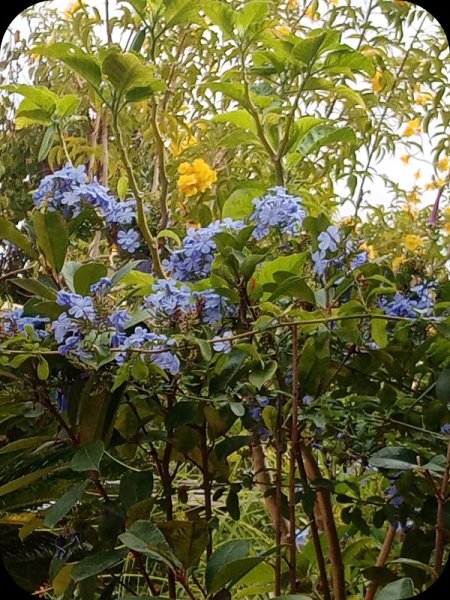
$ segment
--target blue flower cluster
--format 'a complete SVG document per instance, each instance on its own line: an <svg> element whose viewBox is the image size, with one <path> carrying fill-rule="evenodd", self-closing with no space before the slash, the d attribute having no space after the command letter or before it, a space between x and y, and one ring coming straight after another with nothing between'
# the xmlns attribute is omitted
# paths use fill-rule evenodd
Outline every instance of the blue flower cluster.
<svg viewBox="0 0 450 600"><path fill-rule="evenodd" d="M144 327L138 326L130 336L124 333L116 334L111 341L111 346L124 350L117 355L116 360L119 364L123 364L127 357L127 350L132 349L150 349L152 353L143 353L139 355L142 360L149 358L151 362L160 368L167 371L172 375L176 375L180 369L180 362L177 356L169 350L167 348L174 344L174 340L170 340L167 336L150 332Z"/></svg>
<svg viewBox="0 0 450 600"><path fill-rule="evenodd" d="M176 280L170 279L168 280L158 280L153 287L153 293L149 295L145 298L145 307L149 309L155 316L172 317L182 314L189 314L200 317L203 323L208 324L215 325L221 322L227 317L235 316L237 312L237 307L229 303L227 299L210 289L199 291L192 291L186 284L178 285Z"/></svg>
<svg viewBox="0 0 450 600"><path fill-rule="evenodd" d="M396 293L393 299L388 301L386 297L381 298L378 305L390 316L395 316L411 318L416 318L420 312L423 316L431 316L433 312L434 301L433 294L433 290L437 284L433 282L414 285L406 294L400 292Z"/></svg>
<svg viewBox="0 0 450 600"><path fill-rule="evenodd" d="M206 227L196 229L192 227L188 229L187 234L183 241L183 246L179 249L174 251L169 260L164 263L165 268L171 273L173 278L182 281L196 281L209 275L215 252L217 247L213 237L219 233L226 231L238 231L245 226L244 221L235 221L230 218L226 218L221 221L217 220Z"/></svg>
<svg viewBox="0 0 450 600"><path fill-rule="evenodd" d="M301 205L301 198L292 196L288 193L285 188L279 186L269 189L269 193L260 199L253 199L254 211L250 218L250 222L256 225L253 235L256 240L260 240L267 236L272 228L277 228L283 234L287 233L293 235L300 229L306 216L306 212Z"/></svg>
<svg viewBox="0 0 450 600"><path fill-rule="evenodd" d="M41 339L47 337L48 333L44 330L45 324L49 322L49 318L37 317L29 317L23 315L23 309L17 309L4 313L0 318L0 338L3 334L5 336L14 335L20 332L24 332L29 328L31 328L33 334Z"/></svg>
<svg viewBox="0 0 450 600"><path fill-rule="evenodd" d="M108 226L116 226L121 227L117 234L117 242L123 250L132 253L137 250L140 244L138 232L131 227L123 228L131 225L135 222L136 206L136 200L119 201L116 197L112 196L107 188L103 186L95 179L91 182L87 182L88 178L84 166L74 167L68 164L61 169L43 178L38 188L32 195L37 208L45 207L50 211L60 210L65 218L76 217L86 205L97 208Z"/></svg>

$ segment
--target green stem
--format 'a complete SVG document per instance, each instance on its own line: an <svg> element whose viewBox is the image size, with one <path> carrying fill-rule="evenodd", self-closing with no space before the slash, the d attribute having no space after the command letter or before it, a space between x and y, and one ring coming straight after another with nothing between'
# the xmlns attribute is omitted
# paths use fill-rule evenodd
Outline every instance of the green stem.
<svg viewBox="0 0 450 600"><path fill-rule="evenodd" d="M120 155L128 177L133 194L135 195L137 208L137 223L151 253L153 261L153 268L158 277L162 279L166 278L161 262L156 241L150 230L146 219L144 207L143 195L139 188L131 163L129 159L123 139L122 132L119 126L117 111L113 115L113 125L116 136Z"/></svg>

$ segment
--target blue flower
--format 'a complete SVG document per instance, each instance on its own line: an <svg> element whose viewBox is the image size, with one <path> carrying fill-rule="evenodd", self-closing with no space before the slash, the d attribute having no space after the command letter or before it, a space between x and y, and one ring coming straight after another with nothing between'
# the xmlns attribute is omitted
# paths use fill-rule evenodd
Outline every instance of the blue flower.
<svg viewBox="0 0 450 600"><path fill-rule="evenodd" d="M68 395L60 389L58 387L55 391L55 398L57 402L57 410L61 413L66 413L68 409Z"/></svg>
<svg viewBox="0 0 450 600"><path fill-rule="evenodd" d="M220 338L213 338L218 340L213 343L213 349L218 352L228 353L230 352L232 347L231 342L226 341L226 338L228 338L232 336L234 334L230 331L226 331L222 333L222 337Z"/></svg>
<svg viewBox="0 0 450 600"><path fill-rule="evenodd" d="M315 251L317 252L312 253L312 259L314 264L313 269L314 273L320 276L324 274L327 268L330 261L326 259L325 252L319 251Z"/></svg>
<svg viewBox="0 0 450 600"><path fill-rule="evenodd" d="M70 307L68 311L69 314L78 319L87 319L94 322L96 315L95 310L92 298L87 296L82 296L78 294L70 294Z"/></svg>
<svg viewBox="0 0 450 600"><path fill-rule="evenodd" d="M109 316L108 321L110 325L120 332L124 330L126 324L131 318L127 310L119 310Z"/></svg>
<svg viewBox="0 0 450 600"><path fill-rule="evenodd" d="M309 395L305 395L302 401L303 405L308 406L313 402L313 397Z"/></svg>
<svg viewBox="0 0 450 600"><path fill-rule="evenodd" d="M95 283L90 286L90 292L97 295L102 296L106 295L110 290L112 286L112 282L109 278L105 277L102 277L99 281Z"/></svg>
<svg viewBox="0 0 450 600"><path fill-rule="evenodd" d="M185 285L178 287L176 280L171 280L158 280L153 287L153 293L149 295L145 298L145 306L151 310L156 316L159 312L170 317L179 311L186 313L190 311L193 307L191 300L191 290Z"/></svg>
<svg viewBox="0 0 450 600"><path fill-rule="evenodd" d="M139 248L140 244L139 239L139 234L134 229L130 229L126 231L119 231L117 237L117 242L123 250L125 250L131 253L135 252Z"/></svg>
<svg viewBox="0 0 450 600"><path fill-rule="evenodd" d="M326 231L320 233L318 237L318 243L319 249L323 252L329 251L334 252L336 251L340 242L340 235L338 227L334 225L330 225Z"/></svg>
<svg viewBox="0 0 450 600"><path fill-rule="evenodd" d="M49 322L49 318L37 317L31 317L23 316L23 309L17 309L6 313L1 316L3 328L8 335L13 335L19 332L24 332L29 327L33 328L33 333L39 338L43 339L49 334L43 330L45 324Z"/></svg>
<svg viewBox="0 0 450 600"><path fill-rule="evenodd" d="M364 251L359 253L352 260L350 265L352 269L355 269L360 266L368 262L369 257L368 252Z"/></svg>
<svg viewBox="0 0 450 600"><path fill-rule="evenodd" d="M450 423L448 423L441 426L441 432L447 435L450 435Z"/></svg>
<svg viewBox="0 0 450 600"><path fill-rule="evenodd" d="M64 338L69 332L74 333L78 332L78 327L68 316L66 312L64 312L52 323L51 328L53 330L55 338L58 343L62 342Z"/></svg>
<svg viewBox="0 0 450 600"><path fill-rule="evenodd" d="M270 189L268 194L262 198L253 200L254 210L249 220L256 225L253 235L255 239L260 240L267 236L272 228L278 228L282 234L288 233L294 235L301 227L306 214L305 210L301 206L301 198L290 195L283 187L278 186Z"/></svg>
<svg viewBox="0 0 450 600"><path fill-rule="evenodd" d="M308 539L311 535L309 526L302 530L298 529L296 529L296 545L299 549L304 547L308 541Z"/></svg>

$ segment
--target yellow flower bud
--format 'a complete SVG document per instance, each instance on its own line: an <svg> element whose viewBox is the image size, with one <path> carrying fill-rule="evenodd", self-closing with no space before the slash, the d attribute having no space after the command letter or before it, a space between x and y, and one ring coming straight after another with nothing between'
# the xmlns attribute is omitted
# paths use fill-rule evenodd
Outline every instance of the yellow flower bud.
<svg viewBox="0 0 450 600"><path fill-rule="evenodd" d="M418 247L423 245L423 239L419 236L413 234L409 234L405 236L404 240L404 244L406 248L410 251L415 251Z"/></svg>
<svg viewBox="0 0 450 600"><path fill-rule="evenodd" d="M416 134L421 132L421 119L420 121L419 117L408 122L402 134L405 137L410 137Z"/></svg>

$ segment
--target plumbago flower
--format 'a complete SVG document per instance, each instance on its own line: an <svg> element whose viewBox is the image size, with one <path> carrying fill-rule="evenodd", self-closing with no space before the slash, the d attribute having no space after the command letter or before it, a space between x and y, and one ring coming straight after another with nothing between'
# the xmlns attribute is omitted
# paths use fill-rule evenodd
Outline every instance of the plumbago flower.
<svg viewBox="0 0 450 600"><path fill-rule="evenodd" d="M250 218L250 222L256 225L253 235L257 241L266 237L274 227L283 234L287 233L293 235L299 231L306 216L306 212L301 206L301 198L290 195L283 187L277 186L269 190L269 193L262 198L253 200L255 208L253 213Z"/></svg>
<svg viewBox="0 0 450 600"><path fill-rule="evenodd" d="M405 293L401 292L396 293L393 299L388 301L386 297L381 297L378 304L388 315L412 318L416 318L421 314L424 316L431 316L433 313L434 302L433 291L436 287L436 282L419 283L412 287Z"/></svg>
<svg viewBox="0 0 450 600"><path fill-rule="evenodd" d="M84 207L94 207L104 219L107 226L119 228L116 236L117 242L122 249L130 253L136 252L140 245L140 234L130 226L136 223L136 199L120 201L95 179L89 183L84 166L74 167L68 164L58 171L43 178L38 188L33 194L34 203L38 209L46 208L50 211L61 211L64 218L73 218L80 214Z"/></svg>

